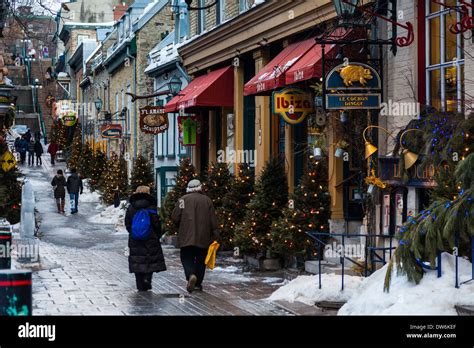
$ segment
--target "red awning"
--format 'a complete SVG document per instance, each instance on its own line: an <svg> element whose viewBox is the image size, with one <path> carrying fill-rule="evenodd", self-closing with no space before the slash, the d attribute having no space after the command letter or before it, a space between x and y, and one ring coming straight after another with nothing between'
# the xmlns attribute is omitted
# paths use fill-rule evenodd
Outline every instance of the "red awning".
<svg viewBox="0 0 474 348"><path fill-rule="evenodd" d="M181 108L206 107L233 107L234 92L233 94L234 80L234 75L232 67L226 67L211 72L205 75L197 77L188 84L180 93L181 95L176 96L165 105L165 112L173 112L177 111Z"/></svg>
<svg viewBox="0 0 474 348"><path fill-rule="evenodd" d="M322 46L317 44L305 53L306 54L288 69L285 75L285 84L289 85L309 79L322 77ZM343 40L350 40L363 37L360 32L352 29L337 28L329 37L325 37L326 40L336 39ZM358 58L360 48L358 44L353 46L344 46L344 54L353 58ZM334 59L339 52L339 48L336 48L335 44L325 46L325 58L330 59Z"/></svg>
<svg viewBox="0 0 474 348"><path fill-rule="evenodd" d="M250 95L257 94L277 88L285 85L285 72L316 44L315 39L313 38L307 40L294 43L288 46L273 59L249 81L244 85L244 95Z"/></svg>

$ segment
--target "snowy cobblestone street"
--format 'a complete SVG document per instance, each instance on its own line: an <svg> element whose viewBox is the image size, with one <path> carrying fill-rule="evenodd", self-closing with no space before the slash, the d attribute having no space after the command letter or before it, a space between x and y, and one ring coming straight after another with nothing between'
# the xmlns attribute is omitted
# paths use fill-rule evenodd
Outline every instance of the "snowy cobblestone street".
<svg viewBox="0 0 474 348"><path fill-rule="evenodd" d="M204 292L187 293L185 289L186 284L179 256L179 250L169 246L163 246L168 270L154 275L152 292L137 293L134 276L128 272L128 263L125 250L127 245L127 235L123 232L117 232L114 225L94 223L94 216L101 212L97 208L98 202L81 202L79 206L79 214L71 216L66 207L66 216L56 213L50 182L52 175L60 166L53 167L45 160L42 167L26 167L22 169L35 188L36 207L40 221L41 242L40 247L41 268L33 273L33 315L292 315L292 313L266 300L283 282L283 272L264 273L242 271L243 263L233 259L218 259L217 266L214 271L207 270L204 286Z"/></svg>

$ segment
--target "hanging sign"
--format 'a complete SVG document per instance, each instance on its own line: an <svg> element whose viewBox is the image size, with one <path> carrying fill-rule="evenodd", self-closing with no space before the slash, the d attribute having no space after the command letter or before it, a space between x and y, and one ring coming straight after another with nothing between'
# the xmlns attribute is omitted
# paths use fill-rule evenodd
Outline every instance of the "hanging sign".
<svg viewBox="0 0 474 348"><path fill-rule="evenodd" d="M164 112L164 108L160 106L146 106L140 109L140 127L142 131L147 134L152 134L156 135L165 131L169 128L169 123L167 114Z"/></svg>
<svg viewBox="0 0 474 348"><path fill-rule="evenodd" d="M194 146L199 145L199 135L201 132L201 123L200 119L196 116L178 116L179 140L182 146Z"/></svg>
<svg viewBox="0 0 474 348"><path fill-rule="evenodd" d="M289 87L273 93L273 113L282 117L287 123L295 125L300 123L310 114L314 111L313 98L311 94L299 88Z"/></svg>
<svg viewBox="0 0 474 348"><path fill-rule="evenodd" d="M78 119L78 116L76 111L72 110L68 110L64 111L61 111L59 117L64 126L70 127L75 125Z"/></svg>
<svg viewBox="0 0 474 348"><path fill-rule="evenodd" d="M381 99L381 79L379 73L372 67L366 64L360 63L349 63L340 65L331 70L327 76L325 88L326 90L326 109L331 110L366 109L380 109Z"/></svg>
<svg viewBox="0 0 474 348"><path fill-rule="evenodd" d="M118 139L122 137L122 126L119 124L103 124L105 125L101 125L100 131L103 138L112 139Z"/></svg>
<svg viewBox="0 0 474 348"><path fill-rule="evenodd" d="M14 155L9 151L7 151L0 157L1 167L4 172L8 172L14 168L15 168L16 164L16 160Z"/></svg>

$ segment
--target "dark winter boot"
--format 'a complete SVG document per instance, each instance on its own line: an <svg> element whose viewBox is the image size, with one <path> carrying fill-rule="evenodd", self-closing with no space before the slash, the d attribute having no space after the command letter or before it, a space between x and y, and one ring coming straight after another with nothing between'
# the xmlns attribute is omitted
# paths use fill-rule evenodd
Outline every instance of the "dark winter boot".
<svg viewBox="0 0 474 348"><path fill-rule="evenodd" d="M61 211L64 215L65 211L65 203L66 202L62 201L60 207L60 213Z"/></svg>
<svg viewBox="0 0 474 348"><path fill-rule="evenodd" d="M189 278L189 280L187 284L187 290L190 294L191 293L194 291L197 280L197 278L193 273Z"/></svg>
<svg viewBox="0 0 474 348"><path fill-rule="evenodd" d="M60 203L57 203L58 214L59 213L61 213L62 212Z"/></svg>

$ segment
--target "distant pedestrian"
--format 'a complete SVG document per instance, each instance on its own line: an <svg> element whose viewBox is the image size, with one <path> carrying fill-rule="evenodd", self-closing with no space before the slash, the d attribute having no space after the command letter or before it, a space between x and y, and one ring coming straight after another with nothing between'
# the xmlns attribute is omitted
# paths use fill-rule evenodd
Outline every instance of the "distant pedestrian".
<svg viewBox="0 0 474 348"><path fill-rule="evenodd" d="M35 147L35 143L34 139L32 139L29 141L28 148L28 165L34 165Z"/></svg>
<svg viewBox="0 0 474 348"><path fill-rule="evenodd" d="M58 213L65 213L65 202L66 184L67 186L66 180L61 169L59 169L56 174L52 180L51 185L53 186L54 190L54 198L55 198L58 211Z"/></svg>
<svg viewBox="0 0 474 348"><path fill-rule="evenodd" d="M160 240L162 235L161 224L157 211L157 203L156 198L150 195L150 188L147 186L139 186L129 199L129 205L125 217L125 225L129 234L129 239L128 243L129 249L129 273L135 273L137 289L140 291L152 290L152 277L154 272L166 271L166 266Z"/></svg>
<svg viewBox="0 0 474 348"><path fill-rule="evenodd" d="M188 183L187 190L187 194L181 197L178 201L172 213L172 219L179 228L178 239L178 244L180 248L180 255L187 282L187 292L192 292L195 288L202 291L202 283L204 278L206 266L205 261L209 247L213 241L219 239L218 227L214 207L212 201L209 197L202 193L202 186L200 180L194 179Z"/></svg>
<svg viewBox="0 0 474 348"><path fill-rule="evenodd" d="M31 131L28 129L26 133L24 134L25 138L27 141L28 142L30 142L32 137Z"/></svg>
<svg viewBox="0 0 474 348"><path fill-rule="evenodd" d="M76 169L72 167L71 171L71 175L68 177L67 182L67 190L69 194L71 203L71 214L76 214L78 211L78 204L79 194L83 194L83 185L82 180L77 173Z"/></svg>
<svg viewBox="0 0 474 348"><path fill-rule="evenodd" d="M118 186L114 191L114 207L116 208L120 206L120 191Z"/></svg>
<svg viewBox="0 0 474 348"><path fill-rule="evenodd" d="M51 164L53 165L55 164L55 160L58 149L58 144L57 144L53 142L49 144L47 152L50 154L51 158Z"/></svg>
<svg viewBox="0 0 474 348"><path fill-rule="evenodd" d="M29 144L25 136L24 135L20 141L19 145L20 159L20 163L23 164L25 163L26 159L26 154L28 151Z"/></svg>
<svg viewBox="0 0 474 348"><path fill-rule="evenodd" d="M36 164L38 165L42 165L42 159L41 157L43 153L44 152L43 147L40 141L38 139L35 143L34 152L35 150L36 160Z"/></svg>
<svg viewBox="0 0 474 348"><path fill-rule="evenodd" d="M19 153L20 151L20 145L21 139L22 138L18 137L15 139L14 146L15 152Z"/></svg>

